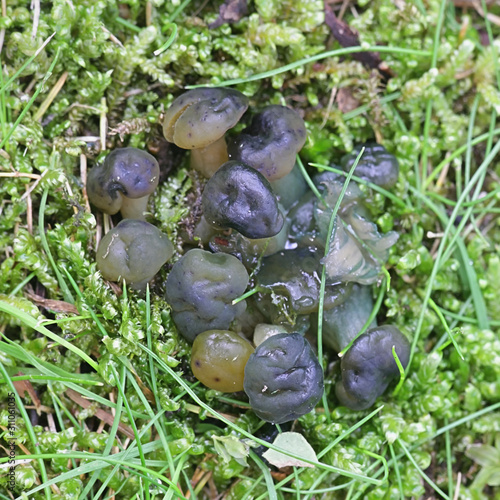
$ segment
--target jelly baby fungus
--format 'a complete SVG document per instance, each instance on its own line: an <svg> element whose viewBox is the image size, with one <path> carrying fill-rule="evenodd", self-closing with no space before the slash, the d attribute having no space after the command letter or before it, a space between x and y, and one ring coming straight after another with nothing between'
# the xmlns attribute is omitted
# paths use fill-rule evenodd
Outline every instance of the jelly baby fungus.
<svg viewBox="0 0 500 500"><path fill-rule="evenodd" d="M268 181L256 170L240 162L234 161L229 161L219 168L207 183L202 196L202 208L205 219L216 228L231 228L236 230L246 237L254 239L266 238L276 235L283 228L284 218L278 206L277 199Z"/></svg>
<svg viewBox="0 0 500 500"><path fill-rule="evenodd" d="M323 395L324 386L323 371L316 356L307 340L298 333L281 333L272 336L263 341L249 358L245 368L244 389L249 398L252 409L260 418L266 421L281 424L298 418L312 411Z"/></svg>
<svg viewBox="0 0 500 500"><path fill-rule="evenodd" d="M262 293L286 296L286 306L291 314L309 314L317 311L320 297L321 276L320 253L314 247L300 248L283 250L263 259L262 264L256 275L256 284ZM336 284L327 284L325 289L324 302L324 309L332 307L343 300L342 296L352 287L344 284L341 288Z"/></svg>
<svg viewBox="0 0 500 500"><path fill-rule="evenodd" d="M135 289L144 289L146 285L160 269L165 262L171 258L174 252L174 247L165 234L151 224L144 221L129 219L125 219L103 237L98 247L96 256L97 266L104 279L111 281L119 281L123 279Z"/></svg>
<svg viewBox="0 0 500 500"><path fill-rule="evenodd" d="M273 189L276 194L281 205L287 210L299 200L307 191L308 187L304 177L298 165L296 164L289 174L279 179L270 182Z"/></svg>
<svg viewBox="0 0 500 500"><path fill-rule="evenodd" d="M329 251L324 260L327 278L331 282L355 282L366 285L375 283L382 266L387 261L390 248L397 242L398 234L392 231L380 235L375 224L369 220L361 203L357 198L356 191L360 190L351 183L335 220L334 231L330 243ZM332 177L327 181L322 182L323 188L323 195L328 208L321 204L316 205L315 217L321 235L326 242L331 214L342 188L342 182Z"/></svg>
<svg viewBox="0 0 500 500"><path fill-rule="evenodd" d="M406 368L409 360L410 350L410 344L406 337L394 326L385 325L370 329L355 340L352 346L342 358L341 363L341 373L342 381L336 383L336 394L341 404L353 410L361 410L369 408L379 396L383 394L392 380L397 377L400 373L392 352L393 345L403 367Z"/></svg>
<svg viewBox="0 0 500 500"><path fill-rule="evenodd" d="M246 237L237 232L232 232L228 235L219 234L212 237L209 242L210 249L215 252L222 252L231 254L235 256L249 269L255 269L258 265L259 261L264 257L272 255L286 247L288 235L288 221L285 222L280 232L273 236L268 238L252 239Z"/></svg>
<svg viewBox="0 0 500 500"><path fill-rule="evenodd" d="M148 202L149 196L157 187L159 180L159 166L157 160L150 154L145 151L131 147L116 149L109 154L102 164L91 169L88 174L87 189L90 202L104 212L112 215L120 211L124 219L137 219L144 220Z"/></svg>
<svg viewBox="0 0 500 500"><path fill-rule="evenodd" d="M347 294L346 293L343 301L331 308L325 308L323 315L323 343L337 352L342 351L357 335L368 320L373 308L373 302L372 298L371 287L361 285L354 283ZM370 326L375 327L377 322L374 320Z"/></svg>
<svg viewBox="0 0 500 500"><path fill-rule="evenodd" d="M207 387L223 392L233 392L243 390L244 369L248 359L254 350L250 342L231 331L221 330L208 330L197 336L193 343L191 355L191 366L194 376Z"/></svg>
<svg viewBox="0 0 500 500"><path fill-rule="evenodd" d="M365 148L364 152L354 172L354 175L387 189L395 185L398 179L399 173L399 164L397 158L386 150L384 146L373 142L356 146L352 152L342 157L341 164L343 170L349 172L353 164L363 147Z"/></svg>
<svg viewBox="0 0 500 500"><path fill-rule="evenodd" d="M253 342L255 346L259 346L263 342L272 336L281 333L287 333L287 330L283 326L268 324L260 323L255 326L253 337Z"/></svg>
<svg viewBox="0 0 500 500"><path fill-rule="evenodd" d="M297 154L305 143L307 134L304 122L298 113L287 107L276 105L266 107L253 117L251 124L238 136L228 142L228 151L230 160L238 160L256 169L270 181L274 181L283 177L290 173L295 164Z"/></svg>
<svg viewBox="0 0 500 500"><path fill-rule="evenodd" d="M202 173L205 177L210 178L221 165L228 160L227 146L224 136L227 130L235 126L248 107L248 98L238 91L225 88L198 88L189 91L176 98L165 114L163 126L163 133L168 142L174 143L181 148L191 150L191 167Z"/></svg>
<svg viewBox="0 0 500 500"><path fill-rule="evenodd" d="M232 306L232 301L243 294L249 282L249 276L243 264L234 256L221 253L215 254L199 249L191 249L180 260L175 263L168 277L166 284L166 299L172 309L172 317L180 333L188 340L192 342L199 334L207 330L226 330L234 319L245 311L246 301L241 301Z"/></svg>

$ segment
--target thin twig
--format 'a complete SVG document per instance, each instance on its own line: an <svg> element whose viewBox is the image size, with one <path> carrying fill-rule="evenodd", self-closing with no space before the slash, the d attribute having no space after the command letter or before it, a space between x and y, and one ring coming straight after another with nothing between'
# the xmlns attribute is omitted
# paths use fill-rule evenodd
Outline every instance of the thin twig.
<svg viewBox="0 0 500 500"><path fill-rule="evenodd" d="M83 186L82 192L85 204L85 208L87 212L91 212L90 204L89 202L87 190L87 158L83 152L80 156L80 174Z"/></svg>
<svg viewBox="0 0 500 500"><path fill-rule="evenodd" d="M106 33L109 35L110 40L122 48L124 48L124 46L120 40L112 33L110 32L108 28L103 25L101 25L101 29Z"/></svg>
<svg viewBox="0 0 500 500"><path fill-rule="evenodd" d="M32 201L29 186L26 186L26 193L27 209L26 213L27 225L27 229L28 231L32 236L33 232L33 222L32 205Z"/></svg>
<svg viewBox="0 0 500 500"><path fill-rule="evenodd" d="M0 172L0 179L1 177L14 178L30 178L35 180L39 180L42 176L38 174L24 173L15 171L10 173Z"/></svg>
<svg viewBox="0 0 500 500"><path fill-rule="evenodd" d="M322 122L320 126L320 130L324 128L328 120L331 111L333 107L333 105L337 92L337 87L333 87L331 91L326 111L325 110L324 116Z"/></svg>
<svg viewBox="0 0 500 500"><path fill-rule="evenodd" d="M100 124L100 135L101 147L101 151L106 151L106 141L108 124L106 112L107 113L106 99L104 96L101 100Z"/></svg>
<svg viewBox="0 0 500 500"><path fill-rule="evenodd" d="M35 40L37 33L39 24L40 14L40 0L32 0L31 3L31 8L33 12L33 21L32 36L31 34L32 40Z"/></svg>
<svg viewBox="0 0 500 500"><path fill-rule="evenodd" d="M45 99L42 103L37 111L34 116L33 121L40 121L47 110L64 85L65 82L68 76L68 72L66 70L54 85Z"/></svg>

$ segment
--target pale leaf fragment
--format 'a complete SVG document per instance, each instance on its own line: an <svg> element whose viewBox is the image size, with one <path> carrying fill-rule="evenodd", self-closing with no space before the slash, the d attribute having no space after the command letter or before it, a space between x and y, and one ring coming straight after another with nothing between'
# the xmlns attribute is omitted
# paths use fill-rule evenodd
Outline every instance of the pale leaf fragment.
<svg viewBox="0 0 500 500"><path fill-rule="evenodd" d="M317 461L317 457L315 451L307 441L301 434L294 432L283 432L277 436L273 443L277 447L311 461ZM306 462L291 457L279 452L269 449L262 456L271 464L278 468L289 466L306 467L313 467L315 466Z"/></svg>

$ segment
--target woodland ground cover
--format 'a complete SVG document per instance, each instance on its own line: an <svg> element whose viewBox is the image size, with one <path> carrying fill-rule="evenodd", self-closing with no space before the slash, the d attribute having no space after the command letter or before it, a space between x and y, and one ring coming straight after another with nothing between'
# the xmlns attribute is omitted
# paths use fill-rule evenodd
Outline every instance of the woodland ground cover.
<svg viewBox="0 0 500 500"><path fill-rule="evenodd" d="M497 498L500 494L500 308L499 201L500 21L498 7L486 2L421 0L334 2L315 0L263 0L243 1L155 0L58 0L51 2L2 0L0 23L0 440L0 498L218 498L236 499L405 498ZM162 139L161 122L165 109L186 86L205 85L232 86L248 95L253 109L268 104L287 104L304 116L309 136L300 157L308 173L337 165L344 154L367 140L377 140L399 158L401 173L397 185L389 193L354 178L365 192L370 214L381 232L397 231L400 235L374 294L378 322L394 324L413 341L411 360L401 384L387 392L370 411L354 412L337 405L333 389L338 362L332 351L322 351L327 396L314 412L302 417L294 427L315 450L314 467L269 468L249 442L265 445L269 428L249 410L244 397L223 395L200 385L189 373L190 346L176 332L163 297L168 265L162 270L145 296L104 282L95 268L96 245L110 221L90 208L84 186L87 171L117 146L143 147L159 158L162 180L153 198L151 220L180 247L179 230L191 227L199 209L201 181L186 169L188 157ZM13 440L16 464L14 490L10 490L9 459ZM347 40L344 22L357 33Z"/></svg>

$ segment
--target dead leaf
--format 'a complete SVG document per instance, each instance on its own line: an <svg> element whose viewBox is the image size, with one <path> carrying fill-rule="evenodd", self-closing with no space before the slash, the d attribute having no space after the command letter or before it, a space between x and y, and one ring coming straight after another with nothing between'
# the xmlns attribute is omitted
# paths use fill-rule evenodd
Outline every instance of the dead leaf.
<svg viewBox="0 0 500 500"><path fill-rule="evenodd" d="M330 29L333 35L342 47L351 47L360 45L358 34L353 30L344 22L337 18L330 6L325 1L325 22ZM387 79L393 76L393 72L382 62L378 53L376 52L361 52L352 54L353 58L359 61L364 65L373 69L378 69L381 74Z"/></svg>
<svg viewBox="0 0 500 500"><path fill-rule="evenodd" d="M39 399L35 390L32 384L27 380L22 380L20 381L13 381L13 384L16 390L20 397L24 397L24 394L27 393L31 399L38 415L40 416L42 412L41 409L42 407L40 399ZM25 373L19 372L14 376L23 376Z"/></svg>
<svg viewBox="0 0 500 500"><path fill-rule="evenodd" d="M25 290L26 296L34 303L38 306L42 307L51 311L58 313L79 314L78 309L72 304L63 301L48 299L36 294L29 290Z"/></svg>
<svg viewBox="0 0 500 500"><path fill-rule="evenodd" d="M64 392L70 399L83 408L88 408L92 403L91 401L83 397L78 393L72 389L68 389ZM112 426L114 421L114 416L111 414L101 409L97 409L95 416L106 423L107 425ZM119 422L118 428L121 432L131 439L135 439L134 433L130 427L123 424Z"/></svg>
<svg viewBox="0 0 500 500"><path fill-rule="evenodd" d="M360 102L354 97L352 92L350 88L346 87L339 89L336 96L336 101L339 109L342 113L346 113L352 111L360 106Z"/></svg>
<svg viewBox="0 0 500 500"><path fill-rule="evenodd" d="M219 15L217 19L212 23L207 26L211 29L215 29L226 23L233 23L237 22L248 13L247 4L247 0L227 0L219 7Z"/></svg>

